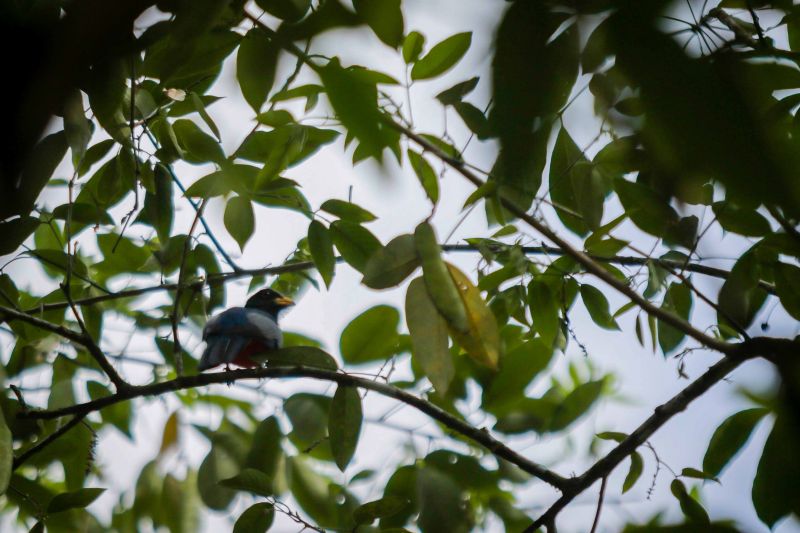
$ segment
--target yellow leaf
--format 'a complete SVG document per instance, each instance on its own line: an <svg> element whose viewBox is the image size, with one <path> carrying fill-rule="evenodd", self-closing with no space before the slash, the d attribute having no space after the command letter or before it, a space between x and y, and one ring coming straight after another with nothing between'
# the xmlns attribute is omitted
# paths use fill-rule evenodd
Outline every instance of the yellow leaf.
<svg viewBox="0 0 800 533"><path fill-rule="evenodd" d="M160 448L159 455L163 455L167 451L178 444L178 429L179 423L177 410L171 414L166 423L164 428L161 447Z"/></svg>
<svg viewBox="0 0 800 533"><path fill-rule="evenodd" d="M464 273L450 263L445 263L457 287L467 313L469 328L467 333L462 333L450 327L450 332L455 341L465 350L470 357L478 363L493 369L497 369L500 351L500 339L499 332L495 317L482 297L478 289Z"/></svg>

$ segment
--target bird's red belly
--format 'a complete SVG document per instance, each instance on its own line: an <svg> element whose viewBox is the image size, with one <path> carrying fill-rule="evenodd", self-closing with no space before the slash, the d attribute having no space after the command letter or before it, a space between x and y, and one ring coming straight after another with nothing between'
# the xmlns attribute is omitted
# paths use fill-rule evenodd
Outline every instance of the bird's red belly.
<svg viewBox="0 0 800 533"><path fill-rule="evenodd" d="M260 363L256 362L251 359L251 356L264 353L269 349L263 342L254 340L247 344L236 356L231 362L234 365L241 367L255 367L260 365Z"/></svg>

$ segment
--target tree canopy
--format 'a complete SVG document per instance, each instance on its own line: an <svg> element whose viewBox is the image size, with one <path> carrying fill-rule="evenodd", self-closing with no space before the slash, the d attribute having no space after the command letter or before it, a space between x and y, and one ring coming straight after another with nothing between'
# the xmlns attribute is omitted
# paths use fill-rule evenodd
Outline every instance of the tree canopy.
<svg viewBox="0 0 800 533"><path fill-rule="evenodd" d="M412 8L445 18L437 2L421 7L399 0L119 0L7 2L0 13L5 50L27 50L8 65L6 125L0 145L0 314L4 352L0 409L0 503L5 523L33 531L196 531L212 511L228 514L236 532L267 531L274 523L322 531L555 531L581 495L594 503L580 530L602 528L604 501L634 489L674 495L671 513L629 520L625 531L737 531L738 526L703 499L707 487L725 482L725 471L745 448L756 457L750 501L759 521L770 528L800 517L800 341L795 337L800 313L800 7L787 0L564 0L492 2L498 25L475 20L475 27L438 38L409 23ZM252 291L267 286L297 300L340 284L361 312L334 334L339 347L320 342L322 324L285 332L285 348L264 354L264 367L197 373L199 334L208 317L238 302L229 297L238 281ZM573 439L606 401L627 398L628 384L598 362L585 335L595 329L623 352L639 346L664 358L682 387L671 399L646 398L653 413L633 424L590 428L590 439ZM682 437L704 450L691 464L669 465L649 439L735 371L771 369L776 379L741 389L707 443L692 433ZM171 405L157 450L128 487L118 487L112 466L96 460L98 442L121 438L138 444L137 413ZM366 205L303 177L303 170L331 155L368 171L369 186L384 192L377 205ZM366 425L407 435L409 451L394 455L363 443ZM376 215L404 205L396 182L425 215L397 214L404 227L386 227ZM395 426L376 406L410 407L429 427ZM275 239L300 237L281 265L269 251ZM563 442L563 455L555 458L529 443ZM113 512L91 504L114 488ZM404 303L368 305L375 290ZM373 455L382 469L357 469L358 458ZM485 65L464 78L459 64ZM296 386L284 395L278 384L291 378ZM132 338L146 340L144 352L132 349ZM203 442L200 459L186 443Z"/></svg>

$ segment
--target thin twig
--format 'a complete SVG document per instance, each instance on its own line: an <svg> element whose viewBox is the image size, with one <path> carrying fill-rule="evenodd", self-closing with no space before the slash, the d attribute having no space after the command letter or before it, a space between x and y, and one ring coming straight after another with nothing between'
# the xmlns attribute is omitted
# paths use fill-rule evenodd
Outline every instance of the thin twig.
<svg viewBox="0 0 800 533"><path fill-rule="evenodd" d="M182 294L183 284L185 273L186 260L191 247L192 236L207 204L205 197L199 205L185 241L180 264L177 287L174 300L173 311L171 315L171 322L173 334L173 352L175 369L178 376L182 375L183 371L183 367L182 350L179 338L179 322L181 318L180 307L180 301Z"/></svg>
<svg viewBox="0 0 800 533"><path fill-rule="evenodd" d="M603 504L607 481L608 476L604 476L601 481L601 484L598 499L596 511L590 533L595 533L599 524L599 521Z"/></svg>

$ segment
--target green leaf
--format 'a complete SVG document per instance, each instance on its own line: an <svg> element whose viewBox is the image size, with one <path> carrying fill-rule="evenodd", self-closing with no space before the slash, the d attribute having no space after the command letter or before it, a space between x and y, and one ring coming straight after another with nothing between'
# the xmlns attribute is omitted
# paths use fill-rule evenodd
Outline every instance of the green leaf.
<svg viewBox="0 0 800 533"><path fill-rule="evenodd" d="M464 32L452 36L437 44L423 57L417 60L411 70L411 80L429 79L438 76L451 68L460 60L470 47L472 35L472 32Z"/></svg>
<svg viewBox="0 0 800 533"><path fill-rule="evenodd" d="M717 220L723 229L746 236L763 236L771 232L771 226L767 219L754 209L741 208L728 201L722 201L712 204L712 208Z"/></svg>
<svg viewBox="0 0 800 533"><path fill-rule="evenodd" d="M190 99L192 104L205 123L214 134L218 142L221 142L221 136L218 128L216 124L208 113L202 97L193 91L190 95Z"/></svg>
<svg viewBox="0 0 800 533"><path fill-rule="evenodd" d="M400 319L399 312L393 307L385 305L379 305L369 309L351 321L342 332L340 342L340 351L343 359L350 364L361 364L376 361L382 361L396 352L399 335L397 331Z"/></svg>
<svg viewBox="0 0 800 533"><path fill-rule="evenodd" d="M338 365L332 356L319 348L312 346L292 346L283 348L276 350L271 350L262 357L256 356L252 357L254 361L259 361L262 359L271 366L301 366L315 368L319 368L334 371L338 369Z"/></svg>
<svg viewBox="0 0 800 533"><path fill-rule="evenodd" d="M424 46L425 38L419 31L412 31L404 38L402 50L402 55L406 64L414 63L419 57Z"/></svg>
<svg viewBox="0 0 800 533"><path fill-rule="evenodd" d="M5 420L5 416L2 410L0 410L0 495L5 494L11 480L13 459L14 455L12 433Z"/></svg>
<svg viewBox="0 0 800 533"><path fill-rule="evenodd" d="M719 308L718 317L719 323L730 325L731 320L742 329L748 327L754 319L756 314L763 304L767 295L759 286L759 282L762 276L762 259L757 248L753 247L737 260L719 292L718 301ZM768 258L767 262L772 262L773 258ZM791 296L791 292L787 292L787 296Z"/></svg>
<svg viewBox="0 0 800 533"><path fill-rule="evenodd" d="M252 468L245 468L235 476L220 481L220 485L234 490L250 492L256 495L265 497L273 495L273 482L272 478L263 472Z"/></svg>
<svg viewBox="0 0 800 533"><path fill-rule="evenodd" d="M338 59L334 57L325 67L316 69L324 85L332 107L345 128L361 143L361 148L367 156L380 160L384 148L399 142L399 134L385 125L382 114L377 105L377 89L376 82L354 68L346 69L342 68Z"/></svg>
<svg viewBox="0 0 800 533"><path fill-rule="evenodd" d="M430 200L435 204L439 201L439 181L436 173L428 161L420 154L408 148L407 153L413 170Z"/></svg>
<svg viewBox="0 0 800 533"><path fill-rule="evenodd" d="M715 477L707 473L691 467L686 467L681 470L680 476L682 477L698 479L715 481L719 483L719 480Z"/></svg>
<svg viewBox="0 0 800 533"><path fill-rule="evenodd" d="M274 81L279 49L271 40L268 34L262 29L256 26L247 32L241 42L237 56L236 71L237 80L246 101L257 113L265 101Z"/></svg>
<svg viewBox="0 0 800 533"><path fill-rule="evenodd" d="M393 48L397 48L403 40L404 26L400 0L354 0L353 4L358 15L366 22L381 41Z"/></svg>
<svg viewBox="0 0 800 533"><path fill-rule="evenodd" d="M262 420L254 431L250 448L245 458L244 467L254 469L262 472L272 480L271 493L279 492L275 490L276 482L284 456L282 447L283 435L277 420L273 415Z"/></svg>
<svg viewBox="0 0 800 533"><path fill-rule="evenodd" d="M103 421L109 423L115 427L129 438L132 439L131 427L132 409L129 402L120 402L109 406L100 411ZM89 396L93 401L113 394L103 385L95 381L88 381L86 384ZM83 312L86 313L86 307Z"/></svg>
<svg viewBox="0 0 800 533"><path fill-rule="evenodd" d="M330 233L332 241L340 253L347 263L357 270L363 273L369 258L381 247L381 243L369 230L358 224L349 221L337 220L330 225Z"/></svg>
<svg viewBox="0 0 800 533"><path fill-rule="evenodd" d="M449 476L435 468L426 467L419 470L417 474L417 498L420 503L420 511L417 524L423 533L436 533L440 532L465 533L470 530L472 525L468 514L464 512L462 505L463 492L461 487Z"/></svg>
<svg viewBox="0 0 800 533"><path fill-rule="evenodd" d="M462 101L462 99L476 87L479 81L479 77L476 76L468 80L459 83L448 89L437 94L436 97L443 105L454 105Z"/></svg>
<svg viewBox="0 0 800 533"><path fill-rule="evenodd" d="M307 12L311 5L311 0L257 0L256 3L261 9L280 19L290 22L295 22L302 18Z"/></svg>
<svg viewBox="0 0 800 533"><path fill-rule="evenodd" d="M44 137L33 149L30 155L14 190L14 194L9 197L0 198L0 219L4 220L15 214L25 217L30 213L41 191L50 180L58 165L64 157L68 146L63 132L58 132Z"/></svg>
<svg viewBox="0 0 800 533"><path fill-rule="evenodd" d="M314 523L320 526L333 525L337 523L336 519L338 507L329 493L330 481L313 470L302 458L297 456L289 459L287 465L289 485L292 495L303 510L313 519Z"/></svg>
<svg viewBox="0 0 800 533"><path fill-rule="evenodd" d="M85 508L97 499L106 489L100 488L84 488L75 491L58 494L50 501L47 507L47 513L52 514L75 508Z"/></svg>
<svg viewBox="0 0 800 533"><path fill-rule="evenodd" d="M605 329L616 330L620 329L616 321L611 314L608 301L602 291L590 285L582 284L580 288L581 297L593 321L599 326Z"/></svg>
<svg viewBox="0 0 800 533"><path fill-rule="evenodd" d="M678 224L679 220L677 212L660 196L652 189L644 184L630 182L622 178L616 178L614 182L614 187L625 210L633 223L645 232L658 237L663 237L669 228Z"/></svg>
<svg viewBox="0 0 800 533"><path fill-rule="evenodd" d="M369 525L377 519L391 516L397 513L409 504L408 500L389 495L377 500L371 501L361 505L354 512L353 517L358 525Z"/></svg>
<svg viewBox="0 0 800 533"><path fill-rule="evenodd" d="M535 331L539 333L544 343L549 346L552 346L556 339L559 331L560 323L559 317L561 306L556 297L552 288L546 283L538 279L534 279L528 286L528 302Z"/></svg>
<svg viewBox="0 0 800 533"><path fill-rule="evenodd" d="M667 290L661 308L674 314L688 321L691 311L693 301L691 291L688 286L683 283L676 283L672 282ZM669 353L677 348L686 337L685 333L658 319L658 339L659 345L665 354Z"/></svg>
<svg viewBox="0 0 800 533"><path fill-rule="evenodd" d="M604 440L609 440L620 443L628 437L628 433L616 432L609 431L607 432L603 432L596 434L597 438Z"/></svg>
<svg viewBox="0 0 800 533"><path fill-rule="evenodd" d="M39 225L40 221L34 217L24 216L7 222L0 222L0 255L5 255L10 254L17 250L22 244L36 229Z"/></svg>
<svg viewBox="0 0 800 533"><path fill-rule="evenodd" d="M633 487L640 477L643 471L643 458L638 452L634 451L630 456L631 462L630 467L622 486L622 493L624 494Z"/></svg>
<svg viewBox="0 0 800 533"><path fill-rule="evenodd" d="M757 423L769 412L765 408L752 408L733 414L720 424L712 436L703 460L703 472L717 477L748 441Z"/></svg>
<svg viewBox="0 0 800 533"><path fill-rule="evenodd" d="M295 446L302 450L315 449L327 438L327 433L331 399L327 397L308 393L296 393L284 401L284 409L292 425L292 431L289 436Z"/></svg>
<svg viewBox="0 0 800 533"><path fill-rule="evenodd" d="M230 478L238 473L240 469L237 461L230 452L221 446L213 444L211 449L202 462L198 470L197 483L200 496L204 504L211 509L220 510L226 509L236 495L235 491L219 485L221 480Z"/></svg>
<svg viewBox="0 0 800 533"><path fill-rule="evenodd" d="M446 394L455 374L455 370L451 353L448 347L449 342L447 324L438 311L431 300L422 278L415 278L408 286L405 305L405 315L412 343L412 357L420 366L438 393L442 396Z"/></svg>
<svg viewBox="0 0 800 533"><path fill-rule="evenodd" d="M384 247L378 249L369 259L365 267L362 283L368 287L375 289L385 289L398 285L420 266L420 262L416 249L413 234L404 234L393 239Z"/></svg>
<svg viewBox="0 0 800 533"><path fill-rule="evenodd" d="M587 159L573 140L565 128L561 128L554 146L549 176L550 195L554 205L556 213L563 224L570 230L579 235L585 235L589 229L587 223L583 218L574 186L587 178L580 176L573 179L573 175L591 173L591 168L587 163Z"/></svg>
<svg viewBox="0 0 800 533"><path fill-rule="evenodd" d="M295 119L289 111L280 109L276 110L270 110L260 113L256 117L259 123L274 127L284 126L295 122Z"/></svg>
<svg viewBox="0 0 800 533"><path fill-rule="evenodd" d="M188 162L195 164L199 164L209 162L214 162L218 164L223 165L226 161L225 155L219 143L199 128L193 121L186 119L180 119L171 124L179 144L186 151L184 159Z"/></svg>
<svg viewBox="0 0 800 533"><path fill-rule="evenodd" d="M600 398L603 388L604 380L598 380L581 384L577 387L559 404L554 413L548 429L552 432L563 430L582 416L587 413L592 406Z"/></svg>
<svg viewBox="0 0 800 533"><path fill-rule="evenodd" d="M145 195L144 208L137 221L151 225L156 231L160 241L164 243L168 242L171 233L174 217L173 193L171 176L163 165L156 164L153 175L154 183L154 192L147 191Z"/></svg>
<svg viewBox="0 0 800 533"><path fill-rule="evenodd" d="M107 154L115 144L114 139L105 139L88 148L85 153L78 168L78 177L85 175L90 170L92 166L106 156Z"/></svg>
<svg viewBox="0 0 800 533"><path fill-rule="evenodd" d="M526 389L533 379L548 366L554 353L553 349L539 338L527 341L512 349L501 359L499 372L491 379L488 387L484 387L483 404L486 409L496 409L512 402L523 396Z"/></svg>
<svg viewBox="0 0 800 533"><path fill-rule="evenodd" d="M343 385L339 385L331 403L328 426L328 431L331 449L336 463L340 470L344 471L355 453L361 429L363 415L360 395L357 388Z"/></svg>
<svg viewBox="0 0 800 533"><path fill-rule="evenodd" d="M314 220L309 224L308 235L308 244L311 255L315 265L327 287L330 287L335 271L335 257L333 251L333 245L329 231L320 221Z"/></svg>
<svg viewBox="0 0 800 533"><path fill-rule="evenodd" d="M678 499L682 511L687 518L691 521L700 524L709 524L710 520L707 513L701 504L687 492L685 485L678 479L674 479L670 485L671 493Z"/></svg>
<svg viewBox="0 0 800 533"><path fill-rule="evenodd" d="M350 221L356 223L362 223L374 221L377 218L370 212L356 204L346 201L335 199L329 199L320 206L321 210L327 212L336 216L343 220Z"/></svg>
<svg viewBox="0 0 800 533"><path fill-rule="evenodd" d="M92 123L86 119L84 111L82 96L80 90L73 90L68 93L64 102L63 114L64 122L64 133L72 153L72 158L73 166L78 170L85 153L92 134L91 128Z"/></svg>
<svg viewBox="0 0 800 533"><path fill-rule="evenodd" d="M489 138L492 134L491 127L483 112L474 105L467 102L456 102L453 106L456 111L470 131L476 135L478 139L483 140Z"/></svg>
<svg viewBox="0 0 800 533"><path fill-rule="evenodd" d="M797 482L800 477L800 457L797 453L797 444L800 440L800 429L797 424L796 413L779 413L771 432L766 442L758 465L752 489L752 500L758 516L771 529L777 521L790 512L800 516L800 487Z"/></svg>
<svg viewBox="0 0 800 533"><path fill-rule="evenodd" d="M273 504L266 502L260 502L252 505L242 513L236 521L233 527L233 533L266 533L272 525L275 513Z"/></svg>
<svg viewBox="0 0 800 533"><path fill-rule="evenodd" d="M778 262L775 266L775 274L776 292L780 299L781 303L788 313L796 319L800 320L800 268L794 265L782 262Z"/></svg>
<svg viewBox="0 0 800 533"><path fill-rule="evenodd" d="M255 227L255 219L251 201L247 198L240 196L236 196L227 200L224 216L224 224L229 233L236 241L242 251L246 243L253 235Z"/></svg>
<svg viewBox="0 0 800 533"><path fill-rule="evenodd" d="M493 172L498 175L501 186L510 189L508 194L526 210L539 188L553 119L567 100L578 74L579 34L577 24L564 24L570 15L558 12L543 2L513 2L506 12L497 31L492 69L493 87L493 107L490 120L500 140L500 153Z"/></svg>

